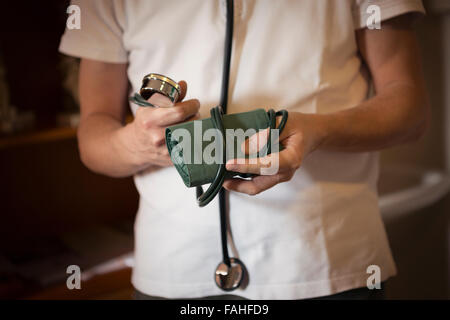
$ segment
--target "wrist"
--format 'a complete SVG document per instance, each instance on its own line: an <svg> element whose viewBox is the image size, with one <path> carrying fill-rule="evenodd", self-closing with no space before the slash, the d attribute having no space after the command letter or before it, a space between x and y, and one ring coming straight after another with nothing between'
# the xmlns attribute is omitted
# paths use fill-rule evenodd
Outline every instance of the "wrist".
<svg viewBox="0 0 450 320"><path fill-rule="evenodd" d="M330 127L325 115L317 114L308 114L307 122L309 123L309 127L311 132L311 141L310 152L320 149L325 145L330 133Z"/></svg>
<svg viewBox="0 0 450 320"><path fill-rule="evenodd" d="M281 140L293 135L298 136L301 141L302 148L305 154L307 154L321 148L325 143L329 134L329 127L324 115L295 112L289 112L288 120L285 131L282 133Z"/></svg>

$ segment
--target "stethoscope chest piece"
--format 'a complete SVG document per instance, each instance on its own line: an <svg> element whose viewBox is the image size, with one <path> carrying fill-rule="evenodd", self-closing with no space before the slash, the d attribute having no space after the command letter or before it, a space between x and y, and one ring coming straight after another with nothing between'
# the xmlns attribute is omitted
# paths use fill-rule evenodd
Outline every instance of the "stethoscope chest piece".
<svg viewBox="0 0 450 320"><path fill-rule="evenodd" d="M215 282L219 288L225 291L231 291L237 289L241 284L244 277L244 265L239 259L235 258L230 258L230 265L228 266L225 262L221 262L217 267L215 273Z"/></svg>
<svg viewBox="0 0 450 320"><path fill-rule="evenodd" d="M144 77L140 91L140 95L146 100L150 98L154 93L159 93L165 96L170 99L172 103L176 103L179 99L181 94L181 88L179 84L175 81L168 77L160 74L152 73Z"/></svg>

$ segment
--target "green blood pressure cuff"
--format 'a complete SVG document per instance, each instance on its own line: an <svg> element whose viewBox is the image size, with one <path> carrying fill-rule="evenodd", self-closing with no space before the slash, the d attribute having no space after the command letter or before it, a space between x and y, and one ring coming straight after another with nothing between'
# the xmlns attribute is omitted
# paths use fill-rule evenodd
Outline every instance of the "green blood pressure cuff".
<svg viewBox="0 0 450 320"><path fill-rule="evenodd" d="M223 152L219 146L222 146L218 132L215 128L212 118L208 118L179 124L167 128L165 132L166 144L173 163L184 183L188 187L200 186L204 184L212 183L215 178L221 163L223 164ZM268 144L258 153L249 156L244 154L241 149L241 145L243 141L260 130L274 127L275 115L271 109L272 115L263 109L258 109L248 112L233 114L226 114L222 116L223 129L225 129L225 137L222 138L226 144L225 161L234 158L252 158L266 155L272 150L277 150L275 147ZM225 171L225 178L229 178L238 175L245 178L251 176L240 174L235 172Z"/></svg>

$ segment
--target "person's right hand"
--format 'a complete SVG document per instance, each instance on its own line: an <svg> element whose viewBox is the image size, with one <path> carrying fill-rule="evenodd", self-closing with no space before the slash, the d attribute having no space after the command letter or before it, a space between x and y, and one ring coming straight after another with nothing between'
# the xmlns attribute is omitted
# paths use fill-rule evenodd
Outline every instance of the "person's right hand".
<svg viewBox="0 0 450 320"><path fill-rule="evenodd" d="M127 126L128 132L127 137L129 149L132 152L134 160L138 166L144 168L151 165L164 166L168 166L172 165L168 151L165 142L165 128L178 123L195 120L199 118L199 110L200 104L198 100L194 99L183 101L187 90L187 85L185 81L180 81L181 91L181 95L178 102L174 105L168 98L160 94L154 94L148 101L159 108L145 107L139 107L135 115L134 121Z"/></svg>

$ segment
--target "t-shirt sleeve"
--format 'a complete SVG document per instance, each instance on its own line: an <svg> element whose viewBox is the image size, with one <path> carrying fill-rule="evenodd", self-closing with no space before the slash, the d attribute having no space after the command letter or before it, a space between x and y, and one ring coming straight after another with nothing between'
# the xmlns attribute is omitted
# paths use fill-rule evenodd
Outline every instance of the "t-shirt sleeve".
<svg viewBox="0 0 450 320"><path fill-rule="evenodd" d="M387 20L394 17L407 13L413 12L425 14L425 10L423 4L421 0L354 0L352 9L353 13L353 17L355 29L358 29L367 27L367 22L373 11L368 10L369 6L374 5L378 6L380 10L381 17L381 21Z"/></svg>
<svg viewBox="0 0 450 320"><path fill-rule="evenodd" d="M128 55L123 43L123 27L118 19L118 15L116 11L116 2L112 0L72 0L70 4L79 6L80 10L80 29L72 29L66 28L61 40L59 48L60 52L71 56L96 60L113 63L126 63L128 60Z"/></svg>

